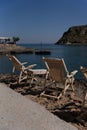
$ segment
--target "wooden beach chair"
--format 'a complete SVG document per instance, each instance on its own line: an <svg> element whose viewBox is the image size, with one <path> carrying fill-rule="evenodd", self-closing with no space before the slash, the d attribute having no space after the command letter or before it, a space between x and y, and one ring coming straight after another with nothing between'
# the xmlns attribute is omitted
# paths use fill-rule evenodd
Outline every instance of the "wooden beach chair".
<svg viewBox="0 0 87 130"><path fill-rule="evenodd" d="M80 69L86 80L87 80L87 68L85 68L82 66L80 66ZM84 91L83 101L82 108L84 107L85 103L85 102L87 99L87 87Z"/></svg>
<svg viewBox="0 0 87 130"><path fill-rule="evenodd" d="M65 94L67 89L71 86L73 91L74 91L73 83L74 83L75 78L74 77L77 72L77 70L74 71L70 73L68 72L67 68L63 59L53 58L44 58L43 56L43 61L45 62L47 69L49 72L49 76L52 80L53 81L49 84L53 85L52 84L58 85L56 84L59 83L63 82L64 84L64 88L62 92L57 96L54 96L46 94L44 90L41 94L41 96L45 96L54 98L58 99L63 95ZM47 85L45 90L48 88Z"/></svg>
<svg viewBox="0 0 87 130"><path fill-rule="evenodd" d="M12 72L14 73L15 70L19 71L19 75L18 82L19 83L24 80L28 78L28 74L27 74L29 69L32 69L35 65L36 67L36 64L30 65L26 67L25 68L25 64L27 64L27 62L21 63L15 56L11 55L6 55L12 63L13 64L13 68Z"/></svg>

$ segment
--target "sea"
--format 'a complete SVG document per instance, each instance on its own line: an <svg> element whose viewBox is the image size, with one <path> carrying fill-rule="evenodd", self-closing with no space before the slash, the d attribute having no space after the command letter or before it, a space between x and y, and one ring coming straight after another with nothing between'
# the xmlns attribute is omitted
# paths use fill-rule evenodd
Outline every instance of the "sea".
<svg viewBox="0 0 87 130"><path fill-rule="evenodd" d="M46 67L42 59L44 57L61 58L63 58L67 67L68 71L71 72L74 70L78 70L78 73L76 75L76 79L80 79L84 78L80 70L80 66L87 67L87 46L83 46L71 45L63 45L47 44L32 44L28 43L30 44L19 44L17 45L23 46L29 48L31 48L43 50L48 50L52 53L47 55L46 54L42 55L36 55L35 53L31 54L15 54L16 57L22 62L27 62L26 66L33 64L38 64L33 68L38 69L46 68ZM0 73L3 74L7 74L12 72L12 64L5 55L0 55Z"/></svg>

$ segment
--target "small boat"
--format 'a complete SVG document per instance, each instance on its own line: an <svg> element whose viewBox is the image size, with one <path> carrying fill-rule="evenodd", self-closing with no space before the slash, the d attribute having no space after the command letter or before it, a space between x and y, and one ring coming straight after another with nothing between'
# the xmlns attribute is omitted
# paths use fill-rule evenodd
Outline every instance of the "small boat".
<svg viewBox="0 0 87 130"><path fill-rule="evenodd" d="M48 55L52 53L48 50L37 50L36 49L35 54L40 55Z"/></svg>

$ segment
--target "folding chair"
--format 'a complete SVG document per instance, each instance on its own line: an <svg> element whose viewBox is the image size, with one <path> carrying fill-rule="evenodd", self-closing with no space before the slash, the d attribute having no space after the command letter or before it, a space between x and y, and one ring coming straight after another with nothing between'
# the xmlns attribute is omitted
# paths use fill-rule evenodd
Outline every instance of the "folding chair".
<svg viewBox="0 0 87 130"><path fill-rule="evenodd" d="M60 99L61 96L66 93L66 91L71 85L73 92L74 90L73 84L75 79L74 77L77 72L77 70L74 71L70 73L68 72L67 68L63 59L53 58L44 58L43 56L43 61L45 62L47 69L49 73L49 75L52 80L53 81L49 84L51 84L55 83L56 86L56 83L64 82L64 90L58 95L60 96L52 96L45 93L45 92L44 90L41 94L41 96L53 97L52 98ZM46 87L45 91L47 88L47 86L44 87Z"/></svg>
<svg viewBox="0 0 87 130"><path fill-rule="evenodd" d="M27 64L27 62L21 63L15 56L11 55L6 55L12 63L13 64L13 68L12 72L14 73L15 69L16 70L20 72L18 80L18 84L19 83L24 80L28 78L28 73L27 75L28 69L34 68L32 67L36 66L36 64L30 65L27 67L26 67L23 65Z"/></svg>
<svg viewBox="0 0 87 130"><path fill-rule="evenodd" d="M87 80L87 68L85 68L82 66L80 66L80 69L86 80ZM83 101L82 108L84 107L85 103L85 102L87 99L87 87L84 91Z"/></svg>

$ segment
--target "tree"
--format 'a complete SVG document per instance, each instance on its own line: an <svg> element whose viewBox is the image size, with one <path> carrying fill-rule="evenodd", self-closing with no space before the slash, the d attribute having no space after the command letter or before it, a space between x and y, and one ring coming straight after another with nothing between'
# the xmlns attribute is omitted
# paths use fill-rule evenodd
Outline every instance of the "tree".
<svg viewBox="0 0 87 130"><path fill-rule="evenodd" d="M10 38L6 39L5 38L5 43L10 42Z"/></svg>
<svg viewBox="0 0 87 130"><path fill-rule="evenodd" d="M17 44L15 43L21 39L18 37L13 37L13 40L14 44Z"/></svg>

